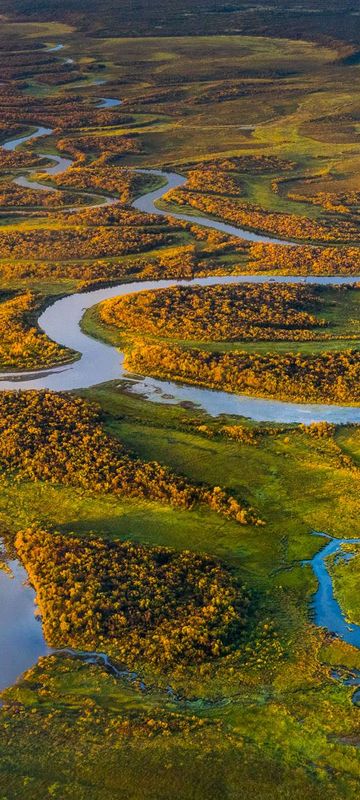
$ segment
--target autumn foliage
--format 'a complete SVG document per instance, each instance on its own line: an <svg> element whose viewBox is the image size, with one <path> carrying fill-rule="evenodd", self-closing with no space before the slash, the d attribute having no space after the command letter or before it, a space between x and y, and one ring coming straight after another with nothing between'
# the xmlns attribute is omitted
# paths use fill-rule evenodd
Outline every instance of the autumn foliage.
<svg viewBox="0 0 360 800"><path fill-rule="evenodd" d="M247 271L278 274L319 275L360 275L360 251L358 247L314 247L307 245L300 245L296 247L289 247L273 244L254 243L250 246L247 263Z"/></svg>
<svg viewBox="0 0 360 800"><path fill-rule="evenodd" d="M34 294L30 292L26 292L0 302L0 368L26 369L50 366L67 360L71 354L59 345L52 341L33 324L32 319L39 309L39 302Z"/></svg>
<svg viewBox="0 0 360 800"><path fill-rule="evenodd" d="M289 242L293 240L321 242L346 242L359 241L359 231L357 225L350 220L342 220L341 225L332 218L328 219L324 217L319 221L310 219L304 216L265 210L260 206L238 200L230 195L225 197L216 193L216 186L211 193L192 191L186 187L166 193L166 198L170 203L174 202L178 205L190 206L212 217L217 217L237 227L262 231L276 237L280 237Z"/></svg>
<svg viewBox="0 0 360 800"><path fill-rule="evenodd" d="M205 504L217 513L235 520L241 524L261 524L253 510L245 507L219 487L209 487L205 485L195 485L156 462L145 462L132 455L119 440L106 434L101 423L101 415L98 407L81 399L47 392L28 391L23 393L5 392L0 395L0 468L15 478L64 484L90 491L98 491L147 499L169 503L176 507L191 508L197 503Z"/></svg>
<svg viewBox="0 0 360 800"><path fill-rule="evenodd" d="M246 284L234 285L226 284L211 286L179 286L154 292L146 291L106 301L100 305L100 318L104 323L128 332L153 335L168 338L205 341L235 341L240 339L273 340L290 339L309 340L319 336L319 332L326 328L326 322L313 314L321 308L321 300L312 288L302 285Z"/></svg>
<svg viewBox="0 0 360 800"><path fill-rule="evenodd" d="M4 259L13 258L32 260L30 259L68 260L72 258L97 258L128 254L150 249L163 244L169 244L171 240L171 235L161 231L143 229L139 230L132 226L120 228L100 226L90 229L85 226L70 225L66 228L53 227L30 230L7 231L0 234L0 257ZM78 266L78 274L82 273Z"/></svg>
<svg viewBox="0 0 360 800"><path fill-rule="evenodd" d="M132 199L146 190L146 177L142 174L127 170L122 167L105 165L94 165L78 167L74 166L69 169L63 174L59 175L56 180L57 185L75 190L108 193L116 195L121 203L129 203Z"/></svg>
<svg viewBox="0 0 360 800"><path fill-rule="evenodd" d="M214 559L187 551L177 552L168 548L151 548L129 542L83 539L72 536L64 536L37 529L29 529L16 536L16 548L35 588L46 640L52 647L70 647L82 650L104 650L119 662L134 663L140 658L163 668L173 665L199 663L223 656L233 649L246 622L249 596L244 586L238 584L227 569Z"/></svg>
<svg viewBox="0 0 360 800"><path fill-rule="evenodd" d="M150 374L236 393L241 393L306 402L358 403L360 399L360 353L354 349L341 352L324 352L316 354L304 355L297 353L278 353L274 352L265 354L241 352L215 353L194 349L188 349L162 344L146 345L138 345L127 355L126 364L127 368L142 374Z"/></svg>

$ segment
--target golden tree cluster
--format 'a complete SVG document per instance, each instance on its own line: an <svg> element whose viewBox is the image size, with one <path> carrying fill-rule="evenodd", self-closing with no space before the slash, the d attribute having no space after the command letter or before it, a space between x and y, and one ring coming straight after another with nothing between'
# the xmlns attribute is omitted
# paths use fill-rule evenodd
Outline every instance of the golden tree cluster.
<svg viewBox="0 0 360 800"><path fill-rule="evenodd" d="M50 366L67 360L70 354L59 345L51 340L32 323L33 315L38 311L39 303L34 294L27 292L27 293L15 296L0 302L0 365L2 369L26 369Z"/></svg>
<svg viewBox="0 0 360 800"><path fill-rule="evenodd" d="M5 392L0 395L0 469L20 479L48 481L77 487L85 490L125 495L169 503L174 506L190 509L197 503L205 504L215 512L235 520L241 524L261 524L254 511L242 504L220 487L209 487L205 485L195 485L156 462L146 462L132 455L117 438L107 435L101 424L101 415L98 407L78 398L47 392L30 391L25 393Z"/></svg>
<svg viewBox="0 0 360 800"><path fill-rule="evenodd" d="M319 297L313 288L302 285L246 284L234 285L223 285L186 287L182 286L154 291L147 291L105 301L100 307L100 318L105 324L114 326L124 331L147 334L168 338L205 341L234 341L242 339L269 340L293 339L306 340L317 338L326 325L325 321L313 314L321 305Z"/></svg>
<svg viewBox="0 0 360 800"><path fill-rule="evenodd" d="M236 582L229 571L218 562L204 555L158 547L151 548L135 543L92 538L86 539L61 535L38 529L29 529L16 536L16 548L35 588L46 640L53 647L70 647L81 650L104 650L119 662L135 663L139 658L165 669L174 665L198 664L224 656L233 650L246 623L250 599L247 590Z"/></svg>

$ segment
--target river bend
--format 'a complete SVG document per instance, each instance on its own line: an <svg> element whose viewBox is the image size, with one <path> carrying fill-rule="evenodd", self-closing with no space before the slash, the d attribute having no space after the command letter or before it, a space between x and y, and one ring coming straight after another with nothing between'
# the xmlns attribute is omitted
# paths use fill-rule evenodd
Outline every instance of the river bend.
<svg viewBox="0 0 360 800"><path fill-rule="evenodd" d="M60 391L84 388L111 380L129 377L123 367L124 355L112 346L85 335L81 330L80 323L85 310L106 299L148 289L154 290L182 284L193 285L211 285L225 283L258 283L271 281L281 283L298 283L303 282L334 285L352 283L357 280L357 276L345 277L257 276L240 275L197 279L188 282L178 281L152 281L118 285L85 293L77 293L58 300L46 309L38 320L40 328L52 339L61 345L76 350L81 357L72 364L39 371L16 373L8 372L0 373L0 388L4 390L11 389L44 389ZM139 380L132 380L128 391L141 394L156 402L189 402L199 406L211 415L228 414L249 417L257 421L292 422L306 423L323 420L340 424L360 421L360 408L322 404L293 403L234 394L145 377ZM135 200L133 206L140 211L166 216L168 212L157 207L156 203L169 189L185 184L185 178L175 173L164 173L158 170L140 170L163 177L165 185ZM224 224L214 219L175 214L177 218L189 220L243 238L264 242L275 241L266 237ZM7 150L13 150L26 141L51 134L52 130L40 126L33 132L7 142L4 146ZM54 164L45 170L50 175L60 174L71 165L72 160L61 156L50 156ZM50 187L29 180L26 174L15 179L23 187L46 189ZM108 196L102 200L106 203L117 203L116 198ZM285 246L291 244L282 240L275 240ZM109 98L112 106L117 102ZM105 97L100 103L104 107Z"/></svg>
<svg viewBox="0 0 360 800"><path fill-rule="evenodd" d="M78 293L61 298L48 307L39 318L39 326L51 339L68 348L78 351L82 356L71 364L39 371L0 373L0 389L43 389L62 391L83 388L113 380L130 378L123 365L124 357L115 347L86 335L81 329L81 321L85 310L107 299L141 291L165 288L176 285L212 285L228 283L234 284L267 282L269 278L265 276L251 276L244 275L195 279L191 281L145 281L118 285L83 293ZM183 402L196 404L213 416L221 414L241 415L258 421L291 422L307 423L324 420L335 423L360 422L360 407L293 403L239 395L145 377L131 380L129 391L142 394L156 402ZM322 278L310 277L308 282L334 285L354 282L354 278ZM295 283L304 282L303 278L291 276L282 276L272 280L279 283L287 282Z"/></svg>
<svg viewBox="0 0 360 800"><path fill-rule="evenodd" d="M241 275L197 279L188 282L178 281L153 281L119 285L82 294L78 293L56 301L39 317L39 324L46 334L55 341L80 353L79 360L69 365L34 373L4 373L0 375L1 389L49 389L58 391L86 387L94 384L127 376L123 369L123 356L113 347L89 337L81 331L80 324L84 311L105 299L143 290L164 288L182 283L189 285L210 285L222 283L260 283L269 281L295 283L303 282L334 285L355 282L357 277L332 277L256 276ZM290 403L236 395L146 378L131 382L130 390L144 394L159 402L191 402L199 405L213 415L225 413L245 415L254 419L281 422L307 422L318 420L341 423L360 422L360 408ZM43 637L40 620L34 613L34 591L26 582L26 572L16 560L9 563L10 573L0 570L0 647L2 654L0 669L0 689L12 684L23 671L33 665L39 657L50 652ZM341 552L342 544L360 544L359 539L339 540L329 538L328 544L310 561L319 585L313 601L315 622L354 646L360 647L360 626L348 624L334 595L326 560L329 555ZM159 209L155 204L169 189L184 185L185 178L175 173L163 173L158 170L141 170L146 173L160 175L164 178L164 186L136 200L133 205L140 211L167 216L167 211ZM186 220L252 241L273 242L285 245L295 244L247 231L208 218L176 213L173 217ZM10 152L29 140L52 134L52 130L39 126L35 131L7 142L3 147ZM44 154L44 158L52 160L53 165L44 171L49 175L58 175L72 165L72 160L61 156ZM31 181L24 175L15 179L20 186L50 190L48 186ZM120 104L118 100L102 98L98 107L110 108ZM107 664L106 654L78 654ZM104 202L115 203L117 198L108 197ZM57 45L50 49L54 51L62 49L63 45Z"/></svg>

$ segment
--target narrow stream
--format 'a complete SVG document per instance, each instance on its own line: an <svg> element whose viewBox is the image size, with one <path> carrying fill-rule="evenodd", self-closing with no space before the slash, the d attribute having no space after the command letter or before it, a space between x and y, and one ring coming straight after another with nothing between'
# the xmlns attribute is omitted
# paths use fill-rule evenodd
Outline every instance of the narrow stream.
<svg viewBox="0 0 360 800"><path fill-rule="evenodd" d="M346 277L258 276L238 276L197 279L188 282L178 281L157 281L123 284L82 294L75 294L58 300L39 317L39 325L50 338L62 345L78 351L82 357L71 365L46 370L23 373L0 373L1 389L46 389L58 391L84 388L107 381L128 377L123 368L124 354L109 345L86 336L79 327L84 310L106 299L147 289L155 290L184 283L190 285L208 285L226 283L258 283L271 281L285 283L347 284L358 280L357 276ZM257 421L296 422L326 421L340 424L360 421L360 407L283 402L244 395L239 395L145 377L139 380L132 379L129 391L142 394L156 402L179 402L194 403L212 415L229 414L249 417ZM157 208L156 203L170 188L183 185L186 179L174 173L163 173L158 170L139 170L144 173L161 175L166 185L137 199L132 205L140 211L166 216L168 212ZM175 214L178 219L185 219L253 241L274 242L286 245L292 244L283 240L275 240L207 218ZM25 141L51 134L51 129L39 127L35 132L12 140L3 146L11 151ZM59 174L71 165L72 160L58 156L50 156L55 163L44 171L51 175ZM32 188L50 188L40 183L35 184L24 175L15 179L21 186ZM116 198L108 196L103 198L102 203L117 203ZM112 106L121 102L108 98Z"/></svg>
<svg viewBox="0 0 360 800"><path fill-rule="evenodd" d="M14 684L21 674L35 664L40 656L57 653L80 658L88 663L102 664L117 677L124 678L131 683L136 681L142 689L147 689L139 680L136 673L115 665L106 653L77 651L70 648L55 650L47 646L42 631L41 621L36 612L34 589L28 584L25 570L17 560L8 561L9 572L0 570L0 690ZM332 555L337 554L341 555L343 545L360 545L360 539L337 539L321 534L316 534L327 539L327 544L308 562L311 566L318 581L318 588L313 598L313 610L315 623L352 646L360 648L360 625L348 623L334 594L332 580L327 565L327 559ZM345 677L341 672L334 672L332 676L347 685L356 687L360 686L360 672L353 671ZM169 688L166 694L175 702L183 702ZM353 701L357 703L359 691L353 695ZM221 705L229 701L221 700Z"/></svg>
<svg viewBox="0 0 360 800"><path fill-rule="evenodd" d="M41 315L39 323L46 334L59 343L78 351L81 355L79 360L70 365L35 373L5 373L0 375L1 389L42 389L64 390L85 387L98 383L127 376L122 367L123 356L113 347L86 336L80 329L80 323L85 310L105 299L134 292L183 284L190 285L208 285L224 283L262 283L271 280L280 283L311 283L336 285L356 282L358 277L334 277L254 276L242 275L227 277L212 277L190 281L152 281L123 284L82 294L75 294L58 300ZM145 394L158 402L172 402L185 401L197 404L213 415L224 413L244 415L254 419L282 422L308 422L318 420L340 423L360 422L360 408L289 403L235 395L152 379L142 378L131 383L131 391ZM34 613L35 592L26 582L26 573L21 564L15 560L8 563L11 572L0 570L0 650L2 654L0 670L0 688L12 685L23 671L35 664L38 658L51 652L44 639L40 620ZM360 539L339 540L331 538L328 543L310 562L318 580L319 586L313 601L316 624L326 628L344 641L360 648L360 626L348 624L334 595L331 578L326 565L326 557L341 551L342 544L360 544ZM142 211L165 216L170 212L159 209L155 204L169 189L184 185L186 178L175 173L163 173L158 170L140 170L148 174L162 175L166 185L136 200L133 206ZM247 231L209 218L173 213L173 217L186 220L252 241L290 245L296 244ZM52 133L51 129L40 126L34 132L16 138L3 145L5 150L12 151L25 142ZM60 174L72 164L72 159L44 154L43 157L56 162L45 170L50 176ZM104 653L79 653L69 650L69 654L102 663L112 670L116 670ZM50 190L48 186L28 181L26 176L20 176L15 180L20 186ZM101 98L99 108L109 108L120 105L120 100ZM62 44L48 49L54 51L62 49ZM117 199L108 197L106 201L114 204ZM358 685L354 676L352 685Z"/></svg>
<svg viewBox="0 0 360 800"><path fill-rule="evenodd" d="M261 233L256 233L243 228L222 222L214 218L210 218L194 214L173 212L170 208L164 210L157 206L156 202L162 199L167 192L185 185L187 178L176 173L171 173L156 169L137 169L136 172L162 177L166 185L144 195L133 202L133 207L142 212L154 214L161 216L167 216L216 230L247 241L275 244L286 246L296 246L297 243L275 237L271 237Z"/></svg>
<svg viewBox="0 0 360 800"><path fill-rule="evenodd" d="M65 44L59 43L53 46L46 46L46 51L49 52L57 52L63 49Z"/></svg>
<svg viewBox="0 0 360 800"><path fill-rule="evenodd" d="M323 534L316 534L327 539L328 543L313 558L310 562L319 584L318 589L313 600L314 618L317 625L326 629L347 643L360 649L360 625L353 624L347 622L339 604L334 595L332 580L325 561L334 554L349 561L348 554L342 550L343 545L360 545L360 539L336 539Z"/></svg>
<svg viewBox="0 0 360 800"><path fill-rule="evenodd" d="M68 157L46 153L39 153L38 156L54 163L49 167L38 167L36 171L51 176L59 175L66 171L74 163L72 159ZM101 195L101 200L97 203L91 202L99 195L89 192L83 192L81 197L89 197L89 202L85 205L79 205L72 208L66 207L59 207L58 212L68 213L72 211L77 212L89 208L98 208L109 205L113 205L118 202L117 198L109 195ZM41 137L52 135L53 129L39 127L34 131L4 144L2 148L9 151L15 150L17 146ZM32 179L27 172L13 179L13 183L24 188L35 190L50 192L57 192L58 189L50 185ZM119 103L121 102L112 100L112 103ZM102 104L100 108L105 108Z"/></svg>
<svg viewBox="0 0 360 800"><path fill-rule="evenodd" d="M34 140L40 137L52 135L53 131L52 129L41 126L39 126L32 132L22 136L16 138L9 141L1 145L2 149L6 151L15 151L17 147L23 144L28 141ZM42 157L48 158L47 154Z"/></svg>

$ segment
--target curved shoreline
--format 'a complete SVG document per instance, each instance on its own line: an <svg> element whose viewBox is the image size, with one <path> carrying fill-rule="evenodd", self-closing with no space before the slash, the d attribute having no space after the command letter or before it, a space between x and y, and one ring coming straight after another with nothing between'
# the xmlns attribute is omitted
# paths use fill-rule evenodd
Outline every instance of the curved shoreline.
<svg viewBox="0 0 360 800"><path fill-rule="evenodd" d="M334 555L341 557L342 545L360 545L360 538L337 539L322 533L313 534L323 537L329 541L309 562L304 562L310 564L318 581L318 588L313 598L314 619L317 626L327 629L331 633L356 648L360 648L360 625L347 621L335 596L332 579L325 560Z"/></svg>
<svg viewBox="0 0 360 800"><path fill-rule="evenodd" d="M80 323L85 310L106 299L147 289L153 290L179 285L211 285L225 283L262 283L266 282L293 283L345 284L356 282L357 276L344 277L286 276L253 276L242 275L203 278L190 281L156 281L121 284L87 293L70 295L55 302L38 318L38 323L46 335L57 343L80 353L80 358L67 366L62 365L41 371L13 372L0 372L0 390L17 389L43 389L62 391L89 387L104 382L129 377L123 367L124 353L120 353L116 348L85 335L80 328ZM141 380L132 381L129 391L142 394L156 402L189 402L199 406L212 415L227 414L249 417L257 421L298 422L326 421L341 424L360 421L360 407L287 402L246 395L240 395L145 377ZM133 207L143 212L168 217L168 212L157 208L156 203L168 190L184 184L187 179L175 173L167 173L160 170L137 170L142 173L162 176L167 181L166 186L147 193L133 202ZM189 215L172 214L177 218L225 232L252 241L273 242L289 247L295 243L269 238L204 217L193 217ZM39 126L33 133L9 141L3 146L8 150L15 150L18 145L26 141L51 134L53 130ZM58 155L42 154L56 163L43 171L50 175L60 174L71 165L72 160ZM25 174L15 179L19 186L49 190L45 185L29 181ZM117 202L117 198L106 196L103 203L113 204ZM118 105L121 101L103 98L101 102ZM63 324L67 320L66 331Z"/></svg>
<svg viewBox="0 0 360 800"><path fill-rule="evenodd" d="M54 162L53 166L41 168L30 172L30 177L33 172L37 172L51 176L59 175L66 171L74 162L71 158L45 153L38 153L39 157ZM101 195L102 199L100 203L92 203L90 202L86 205L81 205L70 207L61 207L54 209L59 213L65 213L78 212L88 209L93 209L116 204L118 199L109 195ZM13 183L26 189L48 192L57 192L60 190L50 185L31 180L27 177L28 173L25 173L13 179ZM45 135L51 135L53 131L49 128L47 134L42 133L42 129L39 128L37 132L24 137L21 141L27 141ZM91 192L81 192L81 196L87 196L90 198L101 196ZM24 215L28 213L28 209L16 209L16 213L23 213Z"/></svg>
<svg viewBox="0 0 360 800"><path fill-rule="evenodd" d="M242 275L195 279L191 281L153 281L125 284L67 296L56 301L43 312L38 321L43 330L52 340L81 353L80 359L69 364L35 372L0 373L0 389L39 389L46 388L58 391L89 386L106 381L129 377L122 368L123 356L116 348L88 336L81 331L80 324L84 310L108 298L140 291L179 285L213 285L221 283L311 283L336 285L356 282L357 277L275 276ZM129 391L150 395L155 402L189 401L198 404L211 414L240 414L260 421L293 422L306 422L324 420L331 422L360 422L360 408L290 403L238 395L145 378L133 382ZM27 574L18 560L10 561L13 577L0 570L0 650L7 655L2 661L0 676L0 689L10 685L41 656L54 652L46 645L40 619L34 616L34 590L26 582ZM315 622L350 644L360 648L360 626L347 624L339 604L334 595L331 577L326 565L326 557L340 551L343 544L360 544L360 539L339 540L328 537L330 542L309 561L318 580L318 588L313 598ZM133 207L143 212L172 217L215 229L251 241L296 247L296 243L268 237L208 218L176 213L159 209L154 203L170 189L183 185L187 179L175 173L164 173L159 170L137 170L142 173L161 175L167 180L167 185L145 195L134 202ZM70 650L62 651L74 657L102 664L118 676L134 680L135 673L119 670L104 653L84 653ZM10 151L27 141L51 134L53 130L39 126L33 133L12 140L4 145L4 149ZM42 171L50 175L60 174L73 164L72 159L44 154L43 157L56 163ZM42 184L28 181L26 175L14 179L18 185L34 189L57 190ZM121 101L101 98L99 108L109 108L120 105ZM175 702L182 701L169 690L168 695ZM116 203L118 199L108 196L104 203ZM62 49L63 45L57 45L48 50L56 51ZM64 319L68 323L64 331Z"/></svg>
<svg viewBox="0 0 360 800"><path fill-rule="evenodd" d="M6 151L11 152L15 151L17 147L23 144L28 141L39 138L43 136L48 136L53 133L53 129L42 126L38 126L33 132L16 137L15 138L5 142L1 145L1 149ZM43 157L48 157L47 155Z"/></svg>
<svg viewBox="0 0 360 800"><path fill-rule="evenodd" d="M117 666L107 654L102 652L80 651L69 648L53 649L48 646L43 635L41 620L34 610L34 604L36 597L34 590L29 584L26 571L18 560L13 559L9 564L11 574L0 569L0 643L2 656L0 674L0 692L9 686L13 685L22 673L32 667L40 657L52 654L69 656L90 663L101 664L116 677L125 679L131 683L137 681L141 690L147 689L135 672ZM318 583L318 587L312 598L313 615L316 625L327 630L331 634L356 648L360 648L360 625L348 623L334 594L332 579L326 563L328 557L335 554L341 554L342 545L360 545L360 538L337 539L322 533L312 534L328 539L327 544L316 553L313 558L303 563L311 566ZM339 671L333 670L332 678L356 689L352 699L355 704L359 700L360 671L348 670L349 676L343 675L343 670ZM176 703L193 703L178 696L169 686L166 692L169 699ZM223 698L220 703L227 703L236 698ZM207 702L200 698L197 702Z"/></svg>
<svg viewBox="0 0 360 800"><path fill-rule="evenodd" d="M32 667L40 657L45 656L51 652L45 641L39 617L35 616L35 592L28 582L28 576L22 564L16 558L6 563L10 572L3 570L0 565L0 650L1 656L0 679L0 691L13 684L22 673Z"/></svg>
<svg viewBox="0 0 360 800"><path fill-rule="evenodd" d="M150 192L135 200L132 204L134 208L144 213L154 214L160 216L170 217L204 227L207 227L246 241L257 242L265 244L274 244L291 247L295 246L299 246L300 243L269 236L236 226L222 222L214 217L200 216L184 213L173 212L170 208L165 210L160 208L156 205L156 201L161 199L168 191L178 188L186 184L187 178L174 172L167 172L157 169L139 169L135 171L142 174L153 175L163 177L167 182L165 186Z"/></svg>
<svg viewBox="0 0 360 800"><path fill-rule="evenodd" d="M244 275L201 278L190 281L175 281L171 280L124 283L110 287L65 296L46 308L39 318L38 324L48 337L63 346L81 354L80 358L70 364L38 371L0 372L0 390L19 389L45 389L53 391L67 391L83 388L113 380L132 380L129 391L146 395L156 402L190 402L200 406L211 415L229 414L249 417L258 421L270 421L286 423L324 421L342 424L360 421L360 407L319 404L302 404L236 394L150 378L133 379L123 367L124 354L111 345L89 336L82 331L80 325L84 311L104 300L132 293L159 288L167 288L178 285L209 285L269 282L269 277ZM354 278L312 278L308 281L314 283L337 284L353 282ZM272 280L279 283L300 283L305 279L292 276L282 276Z"/></svg>
<svg viewBox="0 0 360 800"><path fill-rule="evenodd" d="M102 110L118 107L122 105L123 101L115 98L100 98L98 103L97 104L96 108L99 109L104 109Z"/></svg>
<svg viewBox="0 0 360 800"><path fill-rule="evenodd" d="M39 153L38 157L53 162L53 166L28 170L24 173L14 178L12 182L20 187L35 190L50 192L56 192L60 190L48 184L43 184L38 181L31 180L31 175L39 172L47 175L51 177L62 174L73 165L74 161L72 158L48 153ZM29 141L44 137L51 136L55 130L42 126L38 126L33 132L19 136L2 144L1 148L6 151L11 152L15 151L17 147ZM72 211L77 212L89 208L99 208L104 206L117 204L118 198L104 194L101 202L84 206L77 206L73 208L63 207L55 210L68 213ZM103 110L116 107L122 104L122 101L114 98L100 98L97 108ZM96 193L86 192L82 194L84 194L91 198L97 197ZM15 210L18 213L27 213L27 208Z"/></svg>

